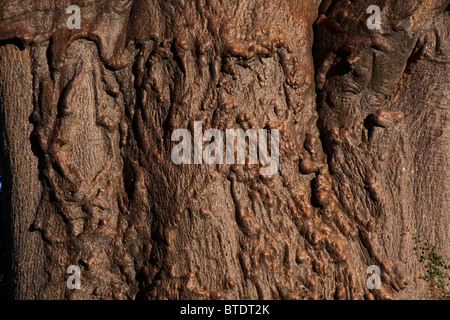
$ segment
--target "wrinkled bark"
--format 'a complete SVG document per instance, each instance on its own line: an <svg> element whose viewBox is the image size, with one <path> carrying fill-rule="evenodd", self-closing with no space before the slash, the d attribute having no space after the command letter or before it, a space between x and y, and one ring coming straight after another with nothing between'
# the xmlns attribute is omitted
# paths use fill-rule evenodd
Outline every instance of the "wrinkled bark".
<svg viewBox="0 0 450 320"><path fill-rule="evenodd" d="M11 296L21 299L240 299L248 295L260 299L354 299L419 298L425 296L425 286L417 277L422 270L416 262L411 238L400 234L418 229L449 258L449 132L448 128L450 36L449 0L419 1L357 1L314 0L302 1L168 1L164 0L88 1L0 1L0 98L6 222L8 236ZM203 128L280 129L280 172L271 176L260 175L261 165L175 165L171 159L171 133L178 128L193 130L193 121L202 121ZM366 8L373 4L382 7L382 30L368 30ZM82 284L80 290L68 290L66 268L71 264L82 268ZM65 9L74 4L81 6L81 29L67 29ZM368 265L380 265L382 289L368 290L366 283Z"/></svg>

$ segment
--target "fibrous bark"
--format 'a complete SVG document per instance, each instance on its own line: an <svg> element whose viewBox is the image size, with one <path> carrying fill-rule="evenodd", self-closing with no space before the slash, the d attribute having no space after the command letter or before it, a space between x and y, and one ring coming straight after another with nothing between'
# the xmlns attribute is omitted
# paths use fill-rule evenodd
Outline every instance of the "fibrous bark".
<svg viewBox="0 0 450 320"><path fill-rule="evenodd" d="M14 298L77 299L239 299L249 295L262 299L302 299L417 298L424 294L410 239L399 235L407 230L420 229L447 257L449 252L448 128L449 82L449 0L413 1L407 7L400 1L285 1L253 0L238 1L127 0L123 1L0 1L0 95L5 201L9 237L12 293ZM202 121L203 129L280 129L280 172L271 176L260 175L261 165L175 165L171 159L171 132L181 128L192 130L194 121ZM82 267L82 289L69 291L65 281L69 264ZM374 4L382 8L382 30L368 30L366 9ZM369 290L366 284L368 265L381 266L382 289ZM81 29L68 29L66 9L70 4L81 7Z"/></svg>
<svg viewBox="0 0 450 320"><path fill-rule="evenodd" d="M382 266L383 278L390 278L392 273L401 276L391 282L395 290L406 288L404 283L409 283L407 290L400 293L399 298L424 298L423 286L418 277L421 270L413 253L412 234L416 229L426 235L428 241L437 244L447 259L450 252L449 241L449 146L448 115L450 100L448 84L450 77L450 53L449 36L450 24L448 8L449 1L409 1L406 7L402 1L361 1L349 6L346 1L323 2L316 25L317 34L315 52L317 73L319 125L327 150L329 167L340 204L348 216L358 224L361 240L376 265ZM364 24L364 10L371 4L379 5L383 13L381 30L369 30Z"/></svg>

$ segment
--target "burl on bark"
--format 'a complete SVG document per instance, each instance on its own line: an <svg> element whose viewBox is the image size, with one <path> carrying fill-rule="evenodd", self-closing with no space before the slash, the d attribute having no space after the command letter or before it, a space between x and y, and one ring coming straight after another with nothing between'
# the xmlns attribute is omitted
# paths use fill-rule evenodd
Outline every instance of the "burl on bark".
<svg viewBox="0 0 450 320"><path fill-rule="evenodd" d="M237 299L250 295L262 299L352 299L421 298L426 288L417 277L421 270L414 258L412 238L400 236L407 230L419 230L449 258L449 137L448 114L450 98L449 0L405 1L370 0L240 1L201 0L33 1L0 1L0 102L5 201L12 297L20 299ZM278 129L280 133L280 172L271 176L260 175L260 165L175 165L171 160L171 133L178 128L193 130L193 121L202 121L203 129ZM69 290L66 285L68 265L78 265L83 275L80 290ZM381 29L367 29L368 7L377 4L382 11ZM78 5L81 10L81 29L67 29L68 5ZM369 290L366 283L370 264L381 267L381 288Z"/></svg>

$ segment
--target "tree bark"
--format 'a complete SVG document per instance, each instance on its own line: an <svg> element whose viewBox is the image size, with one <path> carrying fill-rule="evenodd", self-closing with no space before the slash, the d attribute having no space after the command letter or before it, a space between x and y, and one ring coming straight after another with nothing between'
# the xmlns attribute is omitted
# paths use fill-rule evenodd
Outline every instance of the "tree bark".
<svg viewBox="0 0 450 320"><path fill-rule="evenodd" d="M0 1L0 92L4 209L7 237L10 296L17 299L242 299L247 296L262 299L358 299L423 298L426 294L425 284L417 277L423 271L415 259L410 232L419 229L427 240L435 243L447 261L449 257L449 138L448 113L450 102L450 34L449 0L409 1L363 0L356 2L340 0L275 1L165 0L67 1ZM175 165L171 159L171 133L178 128L193 131L194 121L201 121L204 129L277 129L281 132L279 173L269 176L260 175L261 165ZM72 264L81 267L81 289L69 290L66 285L66 268ZM382 8L381 30L370 30L366 24L370 4ZM81 29L69 29L66 23L69 4L81 7ZM368 289L366 281L370 264L381 267L381 289Z"/></svg>

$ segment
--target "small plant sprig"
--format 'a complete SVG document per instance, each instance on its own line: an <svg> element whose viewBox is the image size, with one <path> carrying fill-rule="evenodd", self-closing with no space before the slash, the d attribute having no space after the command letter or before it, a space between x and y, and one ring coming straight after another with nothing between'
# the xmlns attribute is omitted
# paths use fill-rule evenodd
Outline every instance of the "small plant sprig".
<svg viewBox="0 0 450 320"><path fill-rule="evenodd" d="M433 243L424 242L418 230L412 237L415 245L413 249L415 252L419 262L425 266L425 272L418 277L426 282L428 291L432 300L450 300L450 293L447 288L450 277L447 272L450 268L450 264L446 264L442 256L436 252L436 247Z"/></svg>
<svg viewBox="0 0 450 320"><path fill-rule="evenodd" d="M253 292L251 291L247 294L249 295L243 295L241 298L241 300L255 300L257 299L253 296Z"/></svg>

